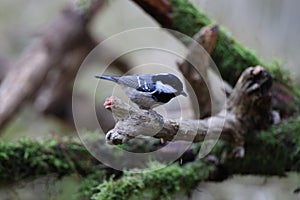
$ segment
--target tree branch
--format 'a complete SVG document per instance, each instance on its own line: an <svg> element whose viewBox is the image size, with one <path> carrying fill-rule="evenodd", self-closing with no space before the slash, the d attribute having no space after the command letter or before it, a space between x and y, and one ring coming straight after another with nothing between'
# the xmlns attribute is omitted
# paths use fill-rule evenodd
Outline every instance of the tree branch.
<svg viewBox="0 0 300 200"><path fill-rule="evenodd" d="M117 174L113 177L119 177L120 173L115 170L107 168L92 157L82 144L72 141L47 140L42 143L28 140L12 143L0 142L0 175L2 183L15 182L22 180L52 173L62 176L72 173L77 173L84 176L84 180L91 179L88 185L84 181L82 184L85 194L99 196L107 196L122 193L125 199L128 196L137 194L133 192L137 187L139 195L154 188L154 194L160 194L164 192L164 187L153 187L153 184L159 182L168 183L169 188L178 188L178 190L168 190L167 196L170 196L176 192L184 190L188 192L193 190L200 181L221 181L235 174L276 175L284 175L288 171L293 171L300 172L300 142L299 138L300 124L300 116L296 119L292 119L282 124L275 125L270 129L256 134L252 132L246 135L246 147L247 153L243 159L236 159L230 155L224 156L229 147L220 140L210 154L200 160L180 166L176 162L162 170L155 170L150 173L127 173L119 180L113 179L103 182L105 176L103 173L104 169L106 174ZM135 146L129 146L128 151L135 152ZM104 144L96 140L93 145L102 145ZM128 183L130 179L130 187L122 187ZM98 185L97 190L91 189ZM136 183L146 183L141 185ZM117 197L121 199L122 195Z"/></svg>
<svg viewBox="0 0 300 200"><path fill-rule="evenodd" d="M215 23L211 20L203 13L193 6L193 4L188 1L184 0L166 0L162 2L169 7L168 12L161 11L160 14L170 18L167 22L161 17L157 17L157 13L160 7L158 6L153 6L152 1L150 0L133 0L136 4L140 6L145 12L151 16L163 27L173 29L178 31L191 37L198 33L200 29L206 26L214 24ZM237 79L240 75L247 67L251 66L262 65L262 61L259 60L254 53L254 52L242 46L232 38L229 34L225 33L224 29L220 28L218 35L218 38L216 43L216 47L212 53L212 58L216 64L219 68L223 78L227 81L232 85L236 82ZM185 40L185 38L179 38L183 43L188 44Z"/></svg>
<svg viewBox="0 0 300 200"><path fill-rule="evenodd" d="M219 141L216 146L209 155L201 159L191 163L187 163L180 167L177 162L160 170L151 169L145 173L126 173L118 180L112 180L104 182L99 182L98 190L94 191L93 199L103 199L110 200L113 195L118 194L118 199L127 199L137 197L145 192L150 195L155 196L151 199L159 199L159 196L164 196L171 197L177 193L190 192L194 190L200 181L221 181L235 174L270 175L275 175L284 176L287 171L300 171L300 153L299 149L300 145L299 135L300 125L300 116L296 119L292 119L285 123L273 126L272 128L259 134L250 134L246 135L246 143L247 153L243 159L236 159L230 155L224 156L228 148ZM164 187L155 187L155 185L165 185L162 183L168 183L168 190Z"/></svg>
<svg viewBox="0 0 300 200"><path fill-rule="evenodd" d="M159 170L154 169L158 166L149 167L149 171L146 173L128 173L126 174L118 180L111 180L104 182L97 186L91 199L100 200L112 200L116 196L118 200L137 199L143 199L146 191L147 191L147 199L172 199L176 193L186 194L192 190L192 189L196 188L199 182L209 179L209 177L216 169L212 163L206 162L207 160L203 161L198 161L197 163L187 164L183 166L179 166L178 163L175 163Z"/></svg>
<svg viewBox="0 0 300 200"><path fill-rule="evenodd" d="M28 47L21 57L15 64L12 70L9 71L3 81L0 87L0 127L3 127L20 107L24 100L34 95L42 84L49 70L59 65L67 52L81 45L89 36L86 28L88 23L97 9L103 4L103 0L93 0L86 6L71 5L66 9L62 13L48 28L32 45Z"/></svg>
<svg viewBox="0 0 300 200"><path fill-rule="evenodd" d="M222 27L220 27L215 47L211 55L213 60L218 68L224 80L228 82L230 85L234 85L239 76L247 67L259 65L268 69L274 80L272 91L273 95L273 107L279 111L282 119L291 116L299 110L299 104L300 100L299 95L299 90L292 85L290 77L283 69L283 66L275 62L270 64L265 63L260 59L258 57L253 50L249 49L233 39L231 35ZM199 10L188 1L184 0L167 0L161 1L161 3L157 5L153 4L151 0L132 0L138 5L148 14L151 16L163 27L175 30L192 37L202 28L215 23L207 17L204 13ZM185 44L189 44L185 38L175 36ZM164 7L168 7L168 11L160 9L160 4L164 4ZM159 15L164 17L158 17L157 14L159 11ZM288 98L282 98L282 96L286 96Z"/></svg>
<svg viewBox="0 0 300 200"><path fill-rule="evenodd" d="M82 40L81 44L78 45L68 52L66 52L60 63L58 67L51 69L51 73L48 73L47 76L37 94L35 100L34 105L37 110L45 114L50 114L56 111L69 108L66 105L71 103L71 93L73 82L80 67L83 61L90 51L95 47L97 43L87 34ZM61 106L61 109L56 108Z"/></svg>
<svg viewBox="0 0 300 200"><path fill-rule="evenodd" d="M227 107L217 115L203 120L177 120L165 119L153 110L148 112L132 107L118 99L114 97L108 98L104 104L107 109L111 110L116 122L115 127L106 134L106 141L112 144L121 144L139 135L151 136L163 139L167 141L184 140L196 142L203 141L205 136L210 133L209 137L212 139L217 139L221 130L222 132L220 138L229 141L236 147L242 147L244 143L243 135L253 131L269 127L272 123L273 117L271 107L271 97L269 91L272 84L272 78L266 70L259 66L255 67L251 67L244 71L236 85L227 103Z"/></svg>

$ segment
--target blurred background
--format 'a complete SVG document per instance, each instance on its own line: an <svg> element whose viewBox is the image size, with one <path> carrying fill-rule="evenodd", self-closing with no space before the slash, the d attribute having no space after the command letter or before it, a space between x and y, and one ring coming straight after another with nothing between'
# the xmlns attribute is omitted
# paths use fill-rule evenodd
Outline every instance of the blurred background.
<svg viewBox="0 0 300 200"><path fill-rule="evenodd" d="M277 59L290 71L298 86L300 86L299 69L300 60L299 51L300 41L299 37L300 25L298 21L300 17L300 1L294 0L254 0L250 1L244 0L192 0L195 6L202 10L218 24L226 27L236 40L255 50L260 57L268 62ZM0 66L8 66L18 58L25 47L29 45L32 41L49 23L53 21L69 1L65 0L54 0L50 1L40 0L31 0L27 1L19 0L2 0L0 4ZM202 183L193 194L192 199L197 199L201 198L210 200L217 199L300 199L291 193L300 183L300 175L292 173L284 178L272 177L238 176L223 183ZM160 27L157 23L132 2L125 0L109 0L102 10L97 14L91 25L93 36L102 40L126 30L145 27ZM5 141L17 140L24 136L35 138L41 138L50 137L54 134L61 135L76 135L74 127L52 116L42 116L28 103L5 129L0 137ZM0 199L68 199L68 194L76 192L76 177L68 177L52 185L51 176L27 183L22 183L13 186L0 188ZM160 35L146 35L147 39L160 43L171 43L172 48L182 48L181 44L165 32ZM158 55L127 56L131 66L136 66L150 56ZM93 75L90 71L86 71L85 78L79 82L84 90L89 88ZM175 65L176 59L163 56L163 60L171 60L170 65ZM102 93L103 98L109 94ZM119 49L113 49L117 53Z"/></svg>

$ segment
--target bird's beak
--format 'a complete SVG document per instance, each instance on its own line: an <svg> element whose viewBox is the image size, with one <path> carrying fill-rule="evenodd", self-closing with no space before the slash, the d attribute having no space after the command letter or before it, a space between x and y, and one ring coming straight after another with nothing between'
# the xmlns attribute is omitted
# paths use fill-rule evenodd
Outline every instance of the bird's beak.
<svg viewBox="0 0 300 200"><path fill-rule="evenodd" d="M181 95L182 95L186 97L187 97L187 94L183 91L182 90Z"/></svg>
<svg viewBox="0 0 300 200"><path fill-rule="evenodd" d="M95 78L99 78L100 80L101 76L97 75L95 75Z"/></svg>

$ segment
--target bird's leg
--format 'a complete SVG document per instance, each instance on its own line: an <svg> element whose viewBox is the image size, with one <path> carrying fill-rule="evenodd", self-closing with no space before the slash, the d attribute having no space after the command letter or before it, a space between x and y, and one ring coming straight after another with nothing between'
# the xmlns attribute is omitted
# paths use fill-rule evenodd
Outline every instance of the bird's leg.
<svg viewBox="0 0 300 200"><path fill-rule="evenodd" d="M151 109L150 109L146 112L149 116L150 115L154 116L156 120L163 124L164 123L163 116L162 116L158 113L155 111ZM161 144L165 144L166 142L162 137L161 140Z"/></svg>

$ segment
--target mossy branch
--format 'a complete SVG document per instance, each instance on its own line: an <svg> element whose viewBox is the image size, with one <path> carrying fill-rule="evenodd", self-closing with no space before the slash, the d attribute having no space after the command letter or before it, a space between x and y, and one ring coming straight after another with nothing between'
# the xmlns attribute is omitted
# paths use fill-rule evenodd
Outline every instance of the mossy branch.
<svg viewBox="0 0 300 200"><path fill-rule="evenodd" d="M268 64L261 60L254 51L246 47L234 39L224 27L220 27L216 44L214 50L210 55L218 68L223 79L232 85L234 85L240 75L247 67L259 65L269 70L275 82L272 89L272 92L275 99L273 107L279 110L282 118L286 118L299 111L300 95L299 89L295 87L288 72L281 66L280 62L275 61ZM215 22L210 19L201 11L188 1L184 0L167 0L156 4L151 1L133 0L136 3L158 22L163 27L175 30L192 37L202 28L209 25L215 25ZM188 45L188 41L180 36L179 40ZM287 98L282 99L282 96L287 96ZM168 8L162 10L161 8Z"/></svg>
<svg viewBox="0 0 300 200"><path fill-rule="evenodd" d="M0 176L2 184L23 179L34 178L38 176L53 173L63 176L72 173L76 173L86 177L90 177L88 195L92 190L94 185L99 185L94 192L93 199L127 199L133 195L138 197L145 191L153 190L151 196L154 199L170 198L175 192L188 192L195 188L198 182L204 180L215 180L221 177L225 178L233 174L283 175L287 171L295 171L300 172L300 117L296 117L278 125L273 126L271 129L258 133L252 130L245 135L245 141L246 154L243 159L236 159L230 154L224 158L224 152L228 151L228 146L224 143L220 142L211 153L216 158L216 162L210 162L208 157L189 164L181 166L175 163L159 171L153 171L146 173L140 173L126 172L122 178L116 181L112 179L103 182L104 176L99 168L99 164L81 144L68 141L49 141L42 143L24 140L19 143L0 143ZM242 71L247 67L252 65L263 64L251 50L245 48L241 45L233 40L222 28L212 57L219 67L224 79L233 83ZM172 23L169 27L175 28L178 30L191 36L198 32L201 27L213 23L209 19L185 0L169 0L170 6L172 5L172 9L167 9ZM282 73L278 73L274 78L283 82ZM273 75L275 75L274 71L270 70ZM233 77L232 72L237 72Z"/></svg>
<svg viewBox="0 0 300 200"><path fill-rule="evenodd" d="M175 163L161 170L153 171L146 173L139 173L127 172L119 180L111 179L108 181L104 181L108 168L103 168L101 163L97 162L81 144L68 140L60 141L54 140L42 142L37 142L26 139L16 143L0 143L0 176L2 184L27 179L31 179L41 175L53 173L63 176L73 173L77 173L84 177L81 189L81 194L89 195L94 194L93 199L100 199L103 197L110 199L116 199L116 194L122 194L125 198L131 195L139 195L145 192L161 195L161 197L169 198L177 192L188 192L193 190L196 186L198 182L206 180L222 180L234 174L282 175L289 171L293 171L300 172L300 117L286 121L286 123L273 126L268 130L258 133L247 134L245 146L247 153L243 159L236 159L229 153L224 158L225 152L230 152L230 146L221 141L216 145L210 155L200 160L180 166ZM133 147L129 145L128 151L134 151ZM212 163L210 157L215 157Z"/></svg>
<svg viewBox="0 0 300 200"><path fill-rule="evenodd" d="M141 171L141 172L130 171L125 173L121 179L115 181L113 180L105 181L96 188L95 193L92 197L93 200L109 200L116 199L120 200L135 199L171 199L172 196L177 193L184 193L188 194L191 190L195 188L200 181L207 180L211 172L215 170L215 166L211 163L203 161L197 161L197 162L184 165L185 166L179 166L177 162L160 170L154 169L158 166L153 166L148 168L145 172ZM159 166L160 169L163 166Z"/></svg>
<svg viewBox="0 0 300 200"><path fill-rule="evenodd" d="M52 173L54 173L60 176L76 173L84 176L96 170L95 165L96 161L81 144L67 141L61 142L54 140L46 141L41 143L29 140L30 139L24 139L19 142L9 143L0 142L0 179L2 183L13 182L23 179L35 177Z"/></svg>
<svg viewBox="0 0 300 200"><path fill-rule="evenodd" d="M0 142L0 185L4 185L11 184L23 180L31 180L44 175L54 174L58 178L60 178L67 175L74 174L78 175L78 178L82 178L82 183L79 189L77 196L81 198L91 196L94 187L95 187L108 176L115 173L120 173L103 165L92 156L81 143L76 142L71 138L46 140L39 142L25 138L17 142Z"/></svg>
<svg viewBox="0 0 300 200"><path fill-rule="evenodd" d="M223 180L235 174L270 175L278 175L283 176L288 171L293 171L300 172L300 137L298 136L300 131L300 117L290 120L283 124L276 125L258 135L255 134L246 136L246 147L248 154L242 159L236 159L231 155L223 156L228 150L226 143L220 142L216 145L210 155L200 160L180 166L176 163L158 171L151 171L147 173L137 173L127 172L118 180L113 180L105 181L98 186L94 191L93 200L134 199L140 199L144 198L151 199L172 199L173 195L180 192L187 194L193 190L200 181L218 181Z"/></svg>
<svg viewBox="0 0 300 200"><path fill-rule="evenodd" d="M267 65L260 59L258 57L253 50L247 48L232 38L228 31L226 31L224 27L221 27L219 31L215 49L214 50L211 55L213 60L219 69L223 79L227 81L232 85L234 85L240 75L247 67L252 66L260 65L268 69L275 80L278 80L282 83L286 84L286 78L285 74L277 73L273 73L273 67L278 69L278 63ZM168 0L156 4L151 1L133 0L136 3L157 21L163 27L173 29L189 36L192 37L203 27L211 25L215 25L215 22L209 18L201 11L188 1L184 0ZM186 43L185 38L180 38L180 40ZM162 10L162 7L169 8Z"/></svg>

